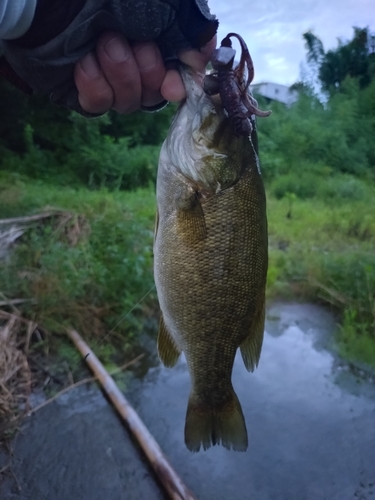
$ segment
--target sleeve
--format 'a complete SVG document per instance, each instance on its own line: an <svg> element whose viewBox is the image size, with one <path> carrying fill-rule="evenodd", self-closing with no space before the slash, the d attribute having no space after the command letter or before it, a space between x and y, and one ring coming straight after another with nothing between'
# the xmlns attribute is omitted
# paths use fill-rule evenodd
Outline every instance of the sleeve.
<svg viewBox="0 0 375 500"><path fill-rule="evenodd" d="M30 27L34 16L37 0L0 0L0 39L6 39L8 40L15 39L23 35Z"/></svg>

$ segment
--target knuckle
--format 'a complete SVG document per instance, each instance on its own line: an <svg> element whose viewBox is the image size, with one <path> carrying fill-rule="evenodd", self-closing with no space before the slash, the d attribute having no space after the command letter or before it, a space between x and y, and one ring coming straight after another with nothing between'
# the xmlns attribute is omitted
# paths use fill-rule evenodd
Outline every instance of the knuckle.
<svg viewBox="0 0 375 500"><path fill-rule="evenodd" d="M93 113L98 113L108 111L111 107L113 103L113 93L109 86L106 88L100 90L100 88L96 88L93 85L91 88L79 93L79 100L82 107L85 111Z"/></svg>
<svg viewBox="0 0 375 500"><path fill-rule="evenodd" d="M135 58L138 68L141 73L146 73L157 71L163 66L163 62L161 57L160 52L155 43L144 43L133 46L134 59Z"/></svg>

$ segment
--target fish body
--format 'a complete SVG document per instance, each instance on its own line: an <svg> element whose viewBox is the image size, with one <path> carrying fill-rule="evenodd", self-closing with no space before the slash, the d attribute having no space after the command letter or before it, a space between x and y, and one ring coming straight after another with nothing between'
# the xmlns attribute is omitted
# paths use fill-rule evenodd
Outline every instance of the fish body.
<svg viewBox="0 0 375 500"><path fill-rule="evenodd" d="M158 170L157 185L158 218L155 232L154 253L154 275L162 315L158 339L159 356L165 365L171 367L176 363L181 351L185 354L192 384L185 423L185 442L190 451L198 451L202 445L204 449L219 443L227 448L242 451L247 449L247 431L240 403L232 387L231 376L236 351L239 346L246 368L252 372L258 363L263 339L265 308L265 291L267 267L267 227L265 194L259 168L255 124L250 137L237 136L230 120L224 110L219 97L210 97L204 93L199 76L183 69L182 73L188 97L178 110L161 151Z"/></svg>

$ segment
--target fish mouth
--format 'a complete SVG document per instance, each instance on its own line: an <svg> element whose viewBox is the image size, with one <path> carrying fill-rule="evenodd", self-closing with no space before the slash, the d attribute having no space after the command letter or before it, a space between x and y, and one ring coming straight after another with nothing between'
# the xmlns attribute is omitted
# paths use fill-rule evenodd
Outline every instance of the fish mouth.
<svg viewBox="0 0 375 500"><path fill-rule="evenodd" d="M180 74L186 89L190 88L191 85L198 85L198 86L202 91L203 89L203 81L206 73L202 73L194 70L189 66L182 63L181 64L179 68Z"/></svg>
<svg viewBox="0 0 375 500"><path fill-rule="evenodd" d="M195 71L187 65L182 65L179 69L180 75L182 79L186 92L186 101L188 105L191 103L196 107L198 106L202 98L208 97L203 89L203 81L205 74Z"/></svg>
<svg viewBox="0 0 375 500"><path fill-rule="evenodd" d="M216 101L204 91L203 82L206 75L195 71L190 67L186 65L181 65L180 70L180 74L184 84L186 92L186 98L182 105L185 109L184 113L189 116L188 125L192 132L193 143L194 141L200 150L204 143L208 144L211 142L215 131L218 126L218 121L221 121L221 103ZM216 119L211 118L216 117Z"/></svg>

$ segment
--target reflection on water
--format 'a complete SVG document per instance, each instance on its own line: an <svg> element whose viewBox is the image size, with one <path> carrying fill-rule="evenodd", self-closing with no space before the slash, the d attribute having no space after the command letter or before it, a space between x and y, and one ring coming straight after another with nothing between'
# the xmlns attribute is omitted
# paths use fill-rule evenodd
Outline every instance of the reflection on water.
<svg viewBox="0 0 375 500"><path fill-rule="evenodd" d="M217 447L194 454L186 449L183 440L185 415L190 383L185 360L181 360L175 369L167 370L159 365L155 356L155 341L145 338L144 347L154 353L138 372L144 377L133 381L128 396L188 486L200 500L375 500L375 383L357 376L327 350L335 325L331 317L322 309L309 305L275 305L269 310L264 346L259 368L251 375L245 369L239 355L236 360L233 376L234 386L241 402L249 433L249 448L244 454ZM12 444L14 477L8 473L0 487L0 500L77 500L160 500L163 496L150 471L112 408L95 385L88 385L67 393L26 420L22 430ZM0 470L7 466L9 458L0 451Z"/></svg>
<svg viewBox="0 0 375 500"><path fill-rule="evenodd" d="M269 311L263 350L259 367L252 375L246 372L239 354L236 359L233 376L233 384L241 402L249 433L249 450L243 454L217 447L192 455L185 447L183 441L184 422L190 383L184 358L172 371L162 367L152 368L143 381L136 384L129 397L158 441L188 485L200 499L313 500L317 499L342 500L358 498L375 498L375 385L368 381L363 381L339 366L330 352L325 349L335 327L332 318L322 309L309 305L276 305Z"/></svg>

